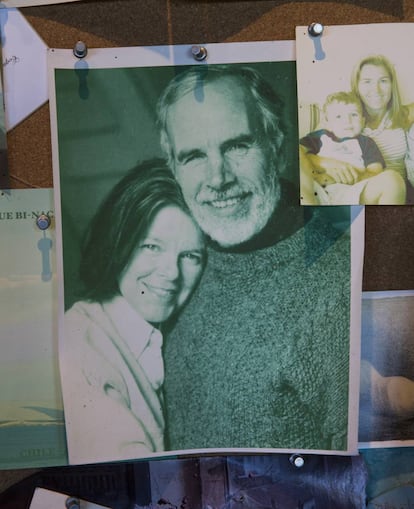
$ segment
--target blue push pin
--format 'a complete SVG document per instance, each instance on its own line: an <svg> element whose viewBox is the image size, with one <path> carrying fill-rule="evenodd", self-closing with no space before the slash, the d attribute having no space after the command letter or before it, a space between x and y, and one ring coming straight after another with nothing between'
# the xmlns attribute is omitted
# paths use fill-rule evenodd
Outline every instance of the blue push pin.
<svg viewBox="0 0 414 509"><path fill-rule="evenodd" d="M324 59L326 55L322 47L321 38L322 40L322 35L324 31L324 25L320 23L316 22L312 23L308 26L308 33L314 44L315 56L315 60L319 61Z"/></svg>
<svg viewBox="0 0 414 509"><path fill-rule="evenodd" d="M50 227L51 221L49 216L45 214L41 214L37 217L36 222L36 223L39 229L43 231Z"/></svg>

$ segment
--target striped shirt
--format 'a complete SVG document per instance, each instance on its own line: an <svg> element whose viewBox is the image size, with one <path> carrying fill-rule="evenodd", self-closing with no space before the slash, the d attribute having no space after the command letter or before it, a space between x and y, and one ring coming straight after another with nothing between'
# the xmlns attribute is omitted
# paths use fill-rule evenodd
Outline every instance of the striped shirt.
<svg viewBox="0 0 414 509"><path fill-rule="evenodd" d="M382 154L386 164L386 169L391 169L396 171L404 178L406 177L405 158L408 146L407 145L406 134L403 128L390 128L391 122L388 114L386 114L377 129L372 129L366 126L363 130L362 133L375 141Z"/></svg>

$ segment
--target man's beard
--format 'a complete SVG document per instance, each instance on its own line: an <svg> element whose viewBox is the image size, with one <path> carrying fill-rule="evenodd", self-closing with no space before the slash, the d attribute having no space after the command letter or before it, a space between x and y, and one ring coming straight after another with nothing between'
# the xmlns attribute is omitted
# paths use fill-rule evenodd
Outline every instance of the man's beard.
<svg viewBox="0 0 414 509"><path fill-rule="evenodd" d="M211 192L207 195L199 194L194 202L188 204L195 220L206 235L222 247L233 247L248 241L261 232L269 221L280 199L280 185L278 179L274 177L268 177L260 186L254 189L245 189L236 184L225 192ZM202 202L223 201L234 196L248 194L249 203L245 210L241 209L238 214L221 217L208 210L209 205Z"/></svg>

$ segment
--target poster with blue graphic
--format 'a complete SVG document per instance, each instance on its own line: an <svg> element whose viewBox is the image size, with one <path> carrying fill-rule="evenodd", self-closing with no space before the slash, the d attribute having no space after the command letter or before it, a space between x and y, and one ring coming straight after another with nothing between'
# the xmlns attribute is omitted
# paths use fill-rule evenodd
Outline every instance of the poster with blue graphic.
<svg viewBox="0 0 414 509"><path fill-rule="evenodd" d="M55 245L53 191L49 189L4 190L0 195L0 234L2 241L0 255L0 468L24 468L67 464L66 442L57 353L57 291L55 261ZM50 221L50 226L42 231L37 225L38 218Z"/></svg>

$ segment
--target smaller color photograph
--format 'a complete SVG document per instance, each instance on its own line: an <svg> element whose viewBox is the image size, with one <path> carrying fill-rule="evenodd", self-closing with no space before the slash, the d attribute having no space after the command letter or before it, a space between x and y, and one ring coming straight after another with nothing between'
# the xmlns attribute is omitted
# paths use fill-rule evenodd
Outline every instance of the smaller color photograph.
<svg viewBox="0 0 414 509"><path fill-rule="evenodd" d="M364 292L362 301L361 378L359 428L359 440L361 448L396 446L414 446L414 350L413 346L414 330L414 291L385 291L383 292Z"/></svg>
<svg viewBox="0 0 414 509"><path fill-rule="evenodd" d="M307 27L297 27L296 36L298 95L300 175L300 200L302 205L401 205L414 203L414 92L412 86L414 75L413 67L409 65L411 42L414 37L414 24L380 24L324 27L322 35L312 36Z"/></svg>

